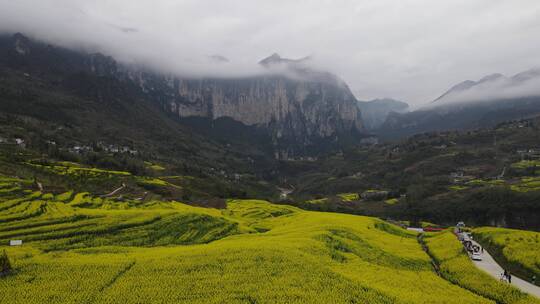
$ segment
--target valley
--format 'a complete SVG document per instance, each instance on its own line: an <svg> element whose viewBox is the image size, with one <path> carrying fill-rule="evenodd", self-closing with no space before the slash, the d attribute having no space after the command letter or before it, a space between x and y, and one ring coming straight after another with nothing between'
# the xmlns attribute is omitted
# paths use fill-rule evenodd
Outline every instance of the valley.
<svg viewBox="0 0 540 304"><path fill-rule="evenodd" d="M291 60L275 53L257 62L252 74L210 75L183 74L144 62L132 62L82 48L66 47L19 33L0 36L0 303L474 303L517 304L540 303L534 292L500 281L477 266L453 230L458 222L468 223L465 229L501 267L529 283L539 285L540 187L540 103L535 95L469 101L477 90L515 89L538 79L535 68L508 78L500 75L459 83L427 107L414 110L406 103L386 97L361 102L342 79L317 65L310 56ZM211 55L212 69L220 70L230 60L220 55Z"/></svg>
<svg viewBox="0 0 540 304"><path fill-rule="evenodd" d="M384 303L540 303L537 299L505 284L476 269L465 253L456 237L449 231L427 232L420 242L416 233L374 217L303 210L297 207L260 200L214 198L184 203L181 197L187 188L193 193L206 191L207 178L198 182L198 178L187 176L166 176L167 164L144 163L151 175L91 167L73 162L35 159L28 147L4 145L3 149L16 149L2 155L0 163L3 175L0 180L0 250L8 261L9 266L0 279L0 295L14 303L109 303L172 302L199 303L272 303L276 302L299 303L357 302ZM528 266L538 258L535 247L527 246L518 249L522 254L513 260ZM481 240L492 237L489 229L480 228L472 231ZM524 234L534 242L539 233L514 230L517 238ZM359 195L342 194L342 202L354 202L360 199ZM21 245L9 246L13 240L19 240ZM422 249L423 241L427 246L428 254ZM518 269L532 269L521 264ZM21 287L28 291L21 295ZM397 199L396 205L404 204Z"/></svg>

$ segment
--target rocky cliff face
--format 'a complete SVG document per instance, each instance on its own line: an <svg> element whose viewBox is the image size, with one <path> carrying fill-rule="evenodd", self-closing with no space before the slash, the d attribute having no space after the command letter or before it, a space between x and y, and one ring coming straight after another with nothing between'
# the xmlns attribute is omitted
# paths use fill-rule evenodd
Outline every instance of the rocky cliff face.
<svg viewBox="0 0 540 304"><path fill-rule="evenodd" d="M355 133L363 129L361 116L355 98L345 83L335 76L329 73L312 70L305 63L306 59L297 60L283 59L275 54L260 62L268 70L266 74L241 78L219 78L189 79L178 77L149 76L137 73L127 73L128 77L150 93L158 93L165 110L180 117L200 117L212 120L227 117L244 124L267 130L274 145L282 152L289 151L285 155L304 154L300 151L317 144L318 140L339 141L340 135ZM279 73L272 70L275 65L279 65Z"/></svg>
<svg viewBox="0 0 540 304"><path fill-rule="evenodd" d="M326 138L345 132L362 129L360 113L355 106L355 99L346 86L335 82L319 82L308 80L289 79L285 76L260 76L242 79L218 79L188 80L178 79L174 84L177 94L168 101L168 110L181 117L194 116L200 116L215 119L222 117L229 117L246 125L253 125L270 128L276 140L285 137L295 136L302 142L308 143L307 138L312 137Z"/></svg>
<svg viewBox="0 0 540 304"><path fill-rule="evenodd" d="M284 59L275 54L259 62L266 69L266 73L245 78L215 78L193 79L158 73L138 67L119 64L113 58L99 54L82 54L32 41L18 33L2 43L9 46L9 54L15 58L15 62L26 65L29 69L50 68L43 65L51 64L62 73L89 73L105 77L112 77L138 89L143 94L158 105L165 111L180 118L197 117L212 120L223 118L230 118L247 126L265 130L277 151L277 155L285 157L303 154L322 142L340 143L341 138L356 134L362 129L362 120L355 98L345 83L332 74L311 69L308 64L309 58L297 60Z"/></svg>

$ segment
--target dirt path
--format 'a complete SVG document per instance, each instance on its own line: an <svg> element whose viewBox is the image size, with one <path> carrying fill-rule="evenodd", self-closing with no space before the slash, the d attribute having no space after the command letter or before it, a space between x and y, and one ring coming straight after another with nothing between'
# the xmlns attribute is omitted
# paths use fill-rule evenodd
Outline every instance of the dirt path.
<svg viewBox="0 0 540 304"><path fill-rule="evenodd" d="M472 261L477 267L486 272L498 280L500 279L500 275L504 272L503 268L499 265L496 262L485 249L482 255L482 261ZM527 293L535 296L540 298L540 287L534 285L517 277L512 275L512 285ZM474 245L480 246L477 242L473 241Z"/></svg>
<svg viewBox="0 0 540 304"><path fill-rule="evenodd" d="M109 197L114 195L125 188L126 186L123 182L121 186L122 187L120 187L109 193L101 196L102 197Z"/></svg>

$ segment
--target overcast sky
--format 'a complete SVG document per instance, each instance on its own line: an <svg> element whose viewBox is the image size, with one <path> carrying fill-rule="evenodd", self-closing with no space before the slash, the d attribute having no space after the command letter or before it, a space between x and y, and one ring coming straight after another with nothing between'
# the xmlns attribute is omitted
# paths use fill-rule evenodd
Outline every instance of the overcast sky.
<svg viewBox="0 0 540 304"><path fill-rule="evenodd" d="M291 59L312 54L315 62L343 78L359 99L391 97L417 105L430 102L456 83L468 79L474 80L495 72L511 75L540 65L540 0L534 0L316 0L304 1L282 0L175 0L160 1L125 0L0 0L0 32L19 32L66 46L100 50L124 61L150 62L159 67L174 70L182 74L224 74L237 75L254 72L258 61L274 52ZM224 56L232 62L217 68L206 58L215 54Z"/></svg>

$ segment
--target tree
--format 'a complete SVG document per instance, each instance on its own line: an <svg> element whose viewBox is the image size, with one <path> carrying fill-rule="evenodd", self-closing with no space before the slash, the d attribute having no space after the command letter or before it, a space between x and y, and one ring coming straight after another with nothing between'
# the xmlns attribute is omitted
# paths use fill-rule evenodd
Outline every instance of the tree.
<svg viewBox="0 0 540 304"><path fill-rule="evenodd" d="M411 226L418 226L420 225L422 210L422 201L428 196L428 192L423 184L415 184L407 187L407 194L405 202L406 210L406 214L411 223Z"/></svg>
<svg viewBox="0 0 540 304"><path fill-rule="evenodd" d="M11 264L7 255L6 251L4 250L0 256L0 276L3 275L8 274L11 270Z"/></svg>

